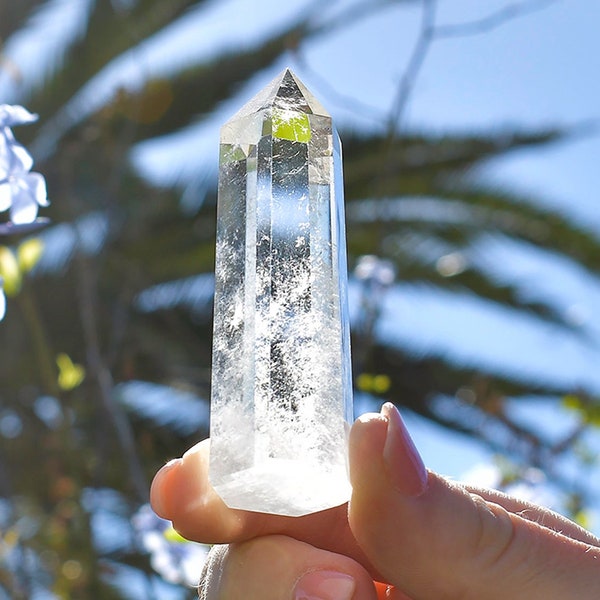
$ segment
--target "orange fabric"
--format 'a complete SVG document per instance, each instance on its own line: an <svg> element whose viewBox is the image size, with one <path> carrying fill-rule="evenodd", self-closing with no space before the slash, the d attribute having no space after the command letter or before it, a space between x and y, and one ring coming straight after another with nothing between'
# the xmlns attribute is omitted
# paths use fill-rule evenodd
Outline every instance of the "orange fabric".
<svg viewBox="0 0 600 600"><path fill-rule="evenodd" d="M410 598L392 586L391 585L375 581L374 583L377 594L378 600L411 600Z"/></svg>
<svg viewBox="0 0 600 600"><path fill-rule="evenodd" d="M374 583L377 593L378 600L385 600L389 597L387 595L387 591L389 587L392 587L387 584L382 583L378 582L374 582Z"/></svg>

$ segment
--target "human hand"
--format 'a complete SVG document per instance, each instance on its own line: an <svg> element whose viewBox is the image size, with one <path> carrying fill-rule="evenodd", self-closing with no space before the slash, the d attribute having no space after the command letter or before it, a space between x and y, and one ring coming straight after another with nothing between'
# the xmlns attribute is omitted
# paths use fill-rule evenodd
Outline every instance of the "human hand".
<svg viewBox="0 0 600 600"><path fill-rule="evenodd" d="M438 600L459 598L466 600L590 600L600 598L600 543L597 538L566 519L547 510L496 492L477 489L450 482L432 472L427 473L394 405L385 404L381 414L369 414L359 418L352 427L349 444L352 497L349 507L343 506L302 517L285 517L228 509L208 483L208 440L200 443L179 459L168 464L157 474L152 487L152 504L158 515L173 521L174 527L186 538L207 543L228 544L212 550L200 584L200 597L209 600L377 600Z"/></svg>

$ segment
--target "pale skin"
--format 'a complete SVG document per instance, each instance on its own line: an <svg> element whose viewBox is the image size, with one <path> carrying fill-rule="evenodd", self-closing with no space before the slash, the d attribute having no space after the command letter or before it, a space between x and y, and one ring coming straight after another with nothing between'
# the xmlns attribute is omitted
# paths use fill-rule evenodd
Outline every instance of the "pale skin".
<svg viewBox="0 0 600 600"><path fill-rule="evenodd" d="M595 600L600 598L600 540L565 518L540 507L508 497L496 491L476 489L451 482L425 468L395 407L386 403L380 412L361 416L352 427L349 444L352 497L349 504L296 519L228 509L207 482L209 440L200 443L180 458L165 465L154 479L151 495L153 507L160 516L170 520L184 537L205 543L228 544L213 551L200 583L200 596L206 600L471 600Z"/></svg>

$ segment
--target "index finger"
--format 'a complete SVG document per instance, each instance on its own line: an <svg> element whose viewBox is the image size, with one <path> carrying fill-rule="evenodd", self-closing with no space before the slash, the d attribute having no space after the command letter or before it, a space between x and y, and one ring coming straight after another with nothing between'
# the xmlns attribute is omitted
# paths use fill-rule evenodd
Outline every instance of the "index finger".
<svg viewBox="0 0 600 600"><path fill-rule="evenodd" d="M186 538L205 543L228 543L245 541L258 536L274 534L286 535L320 548L348 556L369 568L369 562L357 544L348 524L346 504L327 510L299 517L289 517L232 509L226 506L208 481L209 440L204 440L188 451L182 458L170 462L158 472L152 484L151 493L152 506L158 515L173 522L174 528Z"/></svg>

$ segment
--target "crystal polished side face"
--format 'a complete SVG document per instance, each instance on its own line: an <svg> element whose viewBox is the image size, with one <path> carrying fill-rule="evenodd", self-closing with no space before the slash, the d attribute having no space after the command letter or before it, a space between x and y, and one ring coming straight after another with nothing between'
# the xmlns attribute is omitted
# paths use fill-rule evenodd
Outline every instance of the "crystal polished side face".
<svg viewBox="0 0 600 600"><path fill-rule="evenodd" d="M211 414L210 482L229 507L286 515L301 515L342 504L349 499L350 488L347 476L347 429L352 416L352 388L351 381L341 158L340 142L328 113L295 76L287 69L227 122L221 129Z"/></svg>

